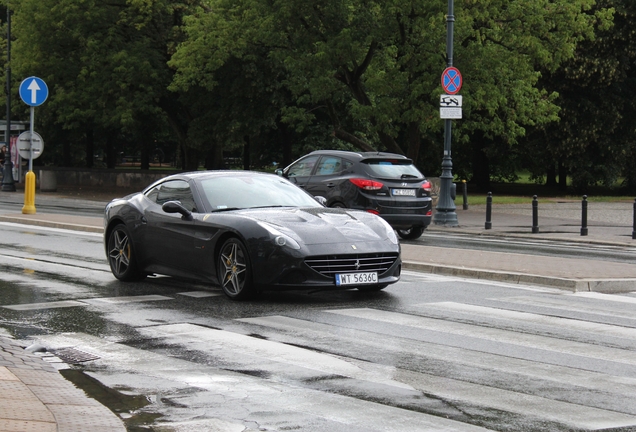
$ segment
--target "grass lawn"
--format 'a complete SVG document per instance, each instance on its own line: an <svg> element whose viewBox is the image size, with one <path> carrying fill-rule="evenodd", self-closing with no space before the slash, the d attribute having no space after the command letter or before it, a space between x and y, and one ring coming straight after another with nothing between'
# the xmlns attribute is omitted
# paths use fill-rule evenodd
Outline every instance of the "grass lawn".
<svg viewBox="0 0 636 432"><path fill-rule="evenodd" d="M528 176L520 175L520 179L514 183L491 183L491 189L493 200L493 204L522 204L526 203L531 204L534 195L536 195L539 202L582 202L582 195L575 195L570 191L565 193L557 188L549 187L531 182L528 178ZM587 196L588 202L634 202L635 196L618 195L618 188L609 188L600 186L590 187ZM475 186L467 185L467 196L469 205L486 205L487 194L482 191L477 191ZM458 206L463 205L463 186L461 182L456 182L457 186L457 196L454 203Z"/></svg>
<svg viewBox="0 0 636 432"><path fill-rule="evenodd" d="M509 195L497 195L493 194L493 204L532 204L533 196ZM588 196L588 202L634 202L634 197L624 196ZM541 196L537 195L538 202L582 202L582 196ZM469 192L467 199L469 205L486 205L487 194L470 194ZM458 195L454 201L456 206L463 206L463 196L458 190Z"/></svg>

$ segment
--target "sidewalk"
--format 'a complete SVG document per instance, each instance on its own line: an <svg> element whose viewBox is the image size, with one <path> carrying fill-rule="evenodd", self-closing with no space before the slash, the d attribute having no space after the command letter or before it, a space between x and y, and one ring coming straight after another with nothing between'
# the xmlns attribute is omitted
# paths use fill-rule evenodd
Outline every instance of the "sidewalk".
<svg viewBox="0 0 636 432"><path fill-rule="evenodd" d="M84 392L65 379L56 369L37 356L30 354L10 339L0 336L0 432L56 432L109 432L126 431L122 421L118 416L95 400L86 396Z"/></svg>
<svg viewBox="0 0 636 432"><path fill-rule="evenodd" d="M459 225L455 227L431 225L420 240L402 243L403 268L424 272L521 284L534 284L574 291L625 292L636 291L636 263L620 263L587 259L559 258L519 253L507 253L427 246L427 235L449 233L493 239L514 238L529 242L553 242L606 247L636 252L636 240L632 239L633 203L590 204L588 210L588 236L581 236L580 215L580 203L548 203L539 205L539 233L532 233L532 205L494 206L492 213L492 229L485 229L485 206L474 206L465 211L459 206L456 211ZM28 353L14 342L0 334L0 431L126 431L120 418L67 381L51 366L38 357ZM54 203L56 207L94 209L97 214L115 194L96 194L90 191L90 195L38 194L36 200L36 214L26 215L19 212L0 213L0 221L99 233L103 232L103 219L99 217L37 212L38 203ZM0 207L3 202L19 203L22 198L21 194L0 193Z"/></svg>
<svg viewBox="0 0 636 432"><path fill-rule="evenodd" d="M534 284L575 291L594 291L607 293L636 291L636 263L621 263L589 259L581 259L463 249L455 249L415 245L403 243L402 256L405 268L432 273L524 284ZM458 227L450 227L431 224L427 232L434 233L444 232L491 239L513 239L530 243L574 244L579 246L602 247L633 252L636 259L636 240L632 239L633 203L592 203L588 204L587 235L581 235L581 202L550 202L540 203L538 209L538 233L532 233L532 207L530 201L527 205L493 205L490 230L485 228L486 216L486 206L473 206L466 210L457 207Z"/></svg>

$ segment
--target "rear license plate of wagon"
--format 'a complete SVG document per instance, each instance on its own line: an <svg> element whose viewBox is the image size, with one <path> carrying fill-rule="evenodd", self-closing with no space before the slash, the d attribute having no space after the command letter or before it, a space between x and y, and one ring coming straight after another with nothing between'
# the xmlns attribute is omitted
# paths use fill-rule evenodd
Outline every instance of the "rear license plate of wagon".
<svg viewBox="0 0 636 432"><path fill-rule="evenodd" d="M416 195L415 190L416 189L392 189L392 192L394 196L414 196Z"/></svg>
<svg viewBox="0 0 636 432"><path fill-rule="evenodd" d="M348 285L374 284L378 283L377 272L362 272L358 273L336 274L335 276L336 284L337 286Z"/></svg>

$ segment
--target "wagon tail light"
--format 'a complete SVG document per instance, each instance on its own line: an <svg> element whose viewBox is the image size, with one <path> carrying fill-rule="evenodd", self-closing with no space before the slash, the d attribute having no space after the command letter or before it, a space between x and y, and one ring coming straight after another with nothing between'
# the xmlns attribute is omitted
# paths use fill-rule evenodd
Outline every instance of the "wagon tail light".
<svg viewBox="0 0 636 432"><path fill-rule="evenodd" d="M426 180L421 186L424 191L429 193L432 191L432 187L430 181Z"/></svg>
<svg viewBox="0 0 636 432"><path fill-rule="evenodd" d="M381 189L384 187L383 183L367 179L351 178L350 181L356 186L364 190L371 191L376 191Z"/></svg>

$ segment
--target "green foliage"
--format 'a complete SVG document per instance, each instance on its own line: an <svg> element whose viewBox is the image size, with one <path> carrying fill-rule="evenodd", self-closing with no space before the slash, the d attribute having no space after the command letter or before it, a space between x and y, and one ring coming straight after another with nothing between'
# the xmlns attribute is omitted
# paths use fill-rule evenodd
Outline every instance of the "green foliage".
<svg viewBox="0 0 636 432"><path fill-rule="evenodd" d="M252 166L266 166L273 161L284 162L315 148L380 149L408 154L429 174L436 174L442 157L443 123L439 117L440 77L449 60L446 56L447 2L426 0L62 0L22 0L14 4L13 76L40 76L50 85L51 97L38 111L38 120L55 140L74 142L72 154L80 154L91 130L101 147L112 141L134 143L135 150L147 151L160 142L180 143L180 152L195 168L197 154L218 160L223 153L251 158ZM456 173L470 179L483 167L486 179L511 180L521 166L531 169L536 178L543 178L546 168L561 160L577 183L611 182L621 175L636 188L636 150L632 144L635 126L623 119L633 116L634 5L628 0L456 0L453 64L463 72L464 119L453 123L453 155ZM27 107L15 105L14 114L24 117Z"/></svg>
<svg viewBox="0 0 636 432"><path fill-rule="evenodd" d="M421 135L431 137L443 127L438 114L438 103L441 92L439 78L445 66L446 23L444 2L349 0L309 2L300 0L278 1L252 0L209 0L186 20L187 40L180 44L170 63L177 71L172 88L184 90L196 85L211 90L220 85L219 71L233 58L245 62L268 63L267 73L278 72L270 77L287 92L289 97L280 108L281 119L301 132L316 122L328 121L338 136L361 148L370 147L406 152L410 143L404 141L409 126L415 124ZM511 145L524 135L528 126L543 125L558 120L557 94L538 87L541 70L556 70L563 61L571 58L578 42L593 36L593 23L606 25L608 11L599 8L596 14L587 13L594 3L590 0L517 0L457 1L455 63L464 73L465 119L458 128L458 141L467 143L474 132L479 131L491 138L496 137Z"/></svg>
<svg viewBox="0 0 636 432"><path fill-rule="evenodd" d="M557 104L561 107L559 123L546 127L539 127L524 146L528 154L532 154L536 163L527 165L537 177L546 174L546 166L554 167L556 162L560 162L572 179L572 185L581 192L597 184L610 186L620 177L625 176L627 185L636 191L636 176L633 163L635 151L634 138L636 128L631 120L636 114L636 109L634 105L636 76L634 69L636 57L636 38L633 30L636 17L636 5L628 0L599 0L588 15L594 17L595 37L580 43L576 49L574 57L557 70L546 71L541 86L558 93Z"/></svg>

